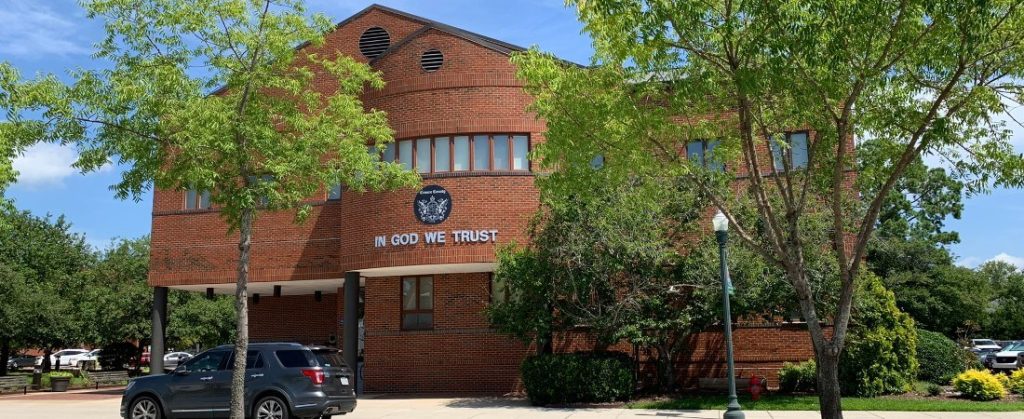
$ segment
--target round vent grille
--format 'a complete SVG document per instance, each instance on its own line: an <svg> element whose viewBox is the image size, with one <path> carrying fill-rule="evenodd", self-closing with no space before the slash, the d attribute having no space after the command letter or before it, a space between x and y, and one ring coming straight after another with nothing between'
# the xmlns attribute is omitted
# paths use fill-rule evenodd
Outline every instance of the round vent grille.
<svg viewBox="0 0 1024 419"><path fill-rule="evenodd" d="M441 67L443 63L443 55L438 49L433 49L426 51L422 54L420 62L421 66L425 71L430 72L435 71Z"/></svg>
<svg viewBox="0 0 1024 419"><path fill-rule="evenodd" d="M383 28L377 27L368 28L360 37L359 42L359 47L360 51L366 58L371 59L378 57L390 46L390 36Z"/></svg>

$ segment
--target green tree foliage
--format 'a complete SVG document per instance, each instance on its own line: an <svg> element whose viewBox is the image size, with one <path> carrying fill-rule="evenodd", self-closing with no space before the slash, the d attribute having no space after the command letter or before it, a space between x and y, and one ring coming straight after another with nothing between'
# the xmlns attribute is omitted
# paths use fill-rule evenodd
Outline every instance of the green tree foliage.
<svg viewBox="0 0 1024 419"><path fill-rule="evenodd" d="M511 246L500 251L496 279L508 289L509 298L490 307L489 316L499 330L536 344L539 352L550 352L550 342L554 334L583 326L599 340L597 350L624 339L656 352L660 387L666 391L674 388L674 361L692 334L706 329L721 320L721 289L718 268L718 245L709 237L678 250L675 245L681 235L694 230L699 211L685 185L667 181L611 183L611 179L585 194L548 187L556 184L551 178L585 175L591 179L606 176L585 162L579 173L565 166L540 183L545 205L534 223L530 243L523 247ZM735 290L733 311L739 315L751 313L773 317L794 309L791 292L780 284L781 274L756 255L738 246L729 261Z"/></svg>
<svg viewBox="0 0 1024 419"><path fill-rule="evenodd" d="M83 236L70 232L70 225L61 217L38 217L26 212L4 207L0 215L0 259L6 267L3 271L4 291L11 299L10 311L19 313L6 317L12 322L3 328L8 335L0 336L14 346L41 348L48 354L52 349L87 341L90 334L90 325L81 314L83 302L79 295L89 282L79 274L96 260ZM49 370L48 356L42 368Z"/></svg>
<svg viewBox="0 0 1024 419"><path fill-rule="evenodd" d="M869 397L885 394L899 394L910 390L917 376L918 362L916 357L917 337L913 319L898 309L893 293L885 288L880 279L869 273L860 280L849 340L842 355L839 375L842 389L845 394Z"/></svg>
<svg viewBox="0 0 1024 419"><path fill-rule="evenodd" d="M383 162L365 148L369 142L383 148L393 135L383 112L365 109L359 97L367 87L381 88L381 76L356 60L329 50L316 53L332 25L324 15L307 13L300 0L179 0L159 1L93 0L84 3L87 16L103 20L107 37L97 45L95 57L107 66L102 70L72 70L73 83L66 85L50 74L25 82L9 64L0 64L0 104L9 119L3 133L20 144L41 141L76 143L82 151L76 167L92 171L114 160L129 167L114 188L119 198L137 197L151 187L176 190L192 188L210 191L211 199L226 223L239 234L236 351L244 354L247 343L246 297L252 227L258 211L296 209L297 220L309 214L307 199L332 184L342 183L356 190L380 190L416 184L417 176L393 162ZM242 419L244 358L238 356L233 375L231 418ZM329 85L328 93L312 88Z"/></svg>
<svg viewBox="0 0 1024 419"><path fill-rule="evenodd" d="M89 286L82 290L83 311L82 315L89 319L90 342L98 346L128 342L148 342L151 336L151 312L153 301L153 289L147 283L150 259L150 241L148 237L117 240L111 247L100 253L97 264L84 273L89 276ZM220 295L210 299L201 294L175 290L171 290L168 297L168 307L167 342L168 346L182 349L198 347L202 348L232 342L235 328L232 299Z"/></svg>
<svg viewBox="0 0 1024 419"><path fill-rule="evenodd" d="M1024 35L1024 12L1012 1L959 2L918 0L895 2L876 0L752 2L715 1L571 0L596 46L595 68L571 67L536 51L514 58L528 89L537 99L531 108L548 122L545 144L536 150L542 167L554 168L604 154L607 169L620 178L672 176L684 179L732 220L731 235L785 273L811 331L819 373L819 392L823 418L841 418L837 366L847 337L856 284L884 203L912 163L926 152L950 160L956 171L952 177L971 193L993 185L1020 186L1024 177L1024 159L1014 152L1005 126L991 122L1017 99L1024 70L1020 45ZM811 130L806 167L793 167L793 160L762 154L786 132L803 127ZM803 250L812 245L827 246L834 259L837 281L824 283L833 292L818 292L811 281ZM854 190L846 173L855 166L852 138L875 138L882 153L877 163L857 174L858 181L879 188ZM724 173L680 155L690 141L718 139L710 157L726 164ZM809 216L827 219L826 242L812 243L821 230L807 230L801 221ZM738 208L753 208L755 216L748 222L738 215ZM827 336L819 321L831 317L834 331ZM816 300L819 295L836 295L835 306ZM741 175L744 188L729 188L729 180ZM582 179L563 188L590 184Z"/></svg>
<svg viewBox="0 0 1024 419"><path fill-rule="evenodd" d="M991 289L984 278L975 271L968 268L950 265L933 268L930 272L910 271L896 273L885 279L886 286L894 290L899 308L913 317L920 327L936 331L951 337L968 338L977 334L988 320L990 302L993 297Z"/></svg>
<svg viewBox="0 0 1024 419"><path fill-rule="evenodd" d="M987 323L983 328L987 336L996 339L1018 339L1024 335L1024 296L1024 271L1004 262L994 261L982 265L979 269L980 274L992 287L992 299L990 305L990 312Z"/></svg>

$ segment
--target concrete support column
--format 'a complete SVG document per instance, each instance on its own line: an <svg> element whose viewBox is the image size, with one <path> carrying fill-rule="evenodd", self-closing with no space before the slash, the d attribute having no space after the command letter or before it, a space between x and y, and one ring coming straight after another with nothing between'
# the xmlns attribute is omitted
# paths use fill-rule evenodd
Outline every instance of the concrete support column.
<svg viewBox="0 0 1024 419"><path fill-rule="evenodd" d="M163 360L165 352L165 336L167 316L168 288L164 287L155 287L151 316L152 324L151 340L150 363L150 375L162 374L164 370Z"/></svg>
<svg viewBox="0 0 1024 419"><path fill-rule="evenodd" d="M353 388L357 388L358 372L358 338L359 340L358 300L360 284L360 272L346 272L344 282L343 347L343 356L345 361L354 373Z"/></svg>

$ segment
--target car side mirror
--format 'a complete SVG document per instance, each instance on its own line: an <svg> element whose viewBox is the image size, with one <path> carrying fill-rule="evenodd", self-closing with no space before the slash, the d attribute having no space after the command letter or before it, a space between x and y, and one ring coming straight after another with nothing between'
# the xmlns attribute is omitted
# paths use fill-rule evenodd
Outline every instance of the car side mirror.
<svg viewBox="0 0 1024 419"><path fill-rule="evenodd" d="M174 369L173 374L179 376L186 376L190 374L189 370L184 366L179 366Z"/></svg>

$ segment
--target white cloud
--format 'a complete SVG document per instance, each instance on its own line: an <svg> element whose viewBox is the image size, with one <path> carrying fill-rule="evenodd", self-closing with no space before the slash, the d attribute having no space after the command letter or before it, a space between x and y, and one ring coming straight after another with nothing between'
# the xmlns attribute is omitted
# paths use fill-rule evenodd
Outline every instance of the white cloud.
<svg viewBox="0 0 1024 419"><path fill-rule="evenodd" d="M90 52L88 45L78 42L79 37L80 24L66 18L41 2L35 2L0 0L0 54L8 55L35 56L57 55L61 56L86 54Z"/></svg>
<svg viewBox="0 0 1024 419"><path fill-rule="evenodd" d="M1014 256L1004 252L1002 252L986 260L979 257L971 256L960 259L956 262L957 265L970 268L974 268L986 262L999 261L1011 264L1023 269L1024 269L1024 257Z"/></svg>
<svg viewBox="0 0 1024 419"><path fill-rule="evenodd" d="M39 143L30 147L13 161L13 168L19 172L17 184L21 186L33 187L50 186L63 186L63 180L79 172L71 166L79 157L73 147L50 143ZM113 167L108 164L102 167L99 171L105 171Z"/></svg>
<svg viewBox="0 0 1024 419"><path fill-rule="evenodd" d="M1024 268L1024 257L1013 256L1004 252L995 256L988 261L999 261L1011 264L1016 266L1019 268Z"/></svg>
<svg viewBox="0 0 1024 419"><path fill-rule="evenodd" d="M17 184L27 186L40 186L63 185L63 180L77 172L71 165L77 160L77 153L71 147L48 143L39 143L29 148L20 156L13 161L13 168L19 172Z"/></svg>

